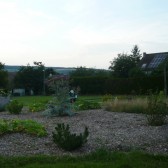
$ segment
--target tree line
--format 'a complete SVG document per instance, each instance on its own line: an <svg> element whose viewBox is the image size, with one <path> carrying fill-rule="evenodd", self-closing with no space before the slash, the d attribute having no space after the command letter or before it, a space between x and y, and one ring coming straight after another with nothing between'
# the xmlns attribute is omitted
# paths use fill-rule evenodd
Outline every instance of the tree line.
<svg viewBox="0 0 168 168"><path fill-rule="evenodd" d="M98 80L100 77L105 79L109 78L114 80L115 79L141 78L144 78L149 77L149 75L147 76L138 65L142 57L142 55L138 46L139 45L134 45L132 49L130 54L124 53L119 53L116 58L114 58L111 62L110 60L110 65L108 70L82 67L77 67L76 70L72 71L69 75L72 80L71 81L81 78L96 77L96 82L100 82ZM0 89L12 90L14 88L24 88L25 90L28 95L30 90L33 90L35 95L38 95L43 93L44 87L44 80L49 78L51 73L53 75L59 74L51 68L46 68L42 62L34 62L34 63L33 67L28 64L27 66L21 66L19 70L16 74L14 78L10 83L8 73L4 68L4 64L0 62ZM163 75L163 69L161 64L158 68L157 68L150 74L150 77L158 77ZM49 92L47 87L45 86L46 91ZM86 81L84 82L90 82L88 81L90 80ZM96 86L100 84L95 84Z"/></svg>

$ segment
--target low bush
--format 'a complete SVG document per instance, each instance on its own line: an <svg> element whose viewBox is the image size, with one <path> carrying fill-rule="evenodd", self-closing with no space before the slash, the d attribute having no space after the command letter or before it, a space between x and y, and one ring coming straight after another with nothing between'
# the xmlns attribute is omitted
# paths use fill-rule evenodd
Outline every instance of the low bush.
<svg viewBox="0 0 168 168"><path fill-rule="evenodd" d="M83 110L96 109L100 109L101 107L100 103L98 102L93 101L83 100L84 101L80 101L78 104L78 110Z"/></svg>
<svg viewBox="0 0 168 168"><path fill-rule="evenodd" d="M76 135L75 133L71 133L70 130L70 128L68 124L66 125L63 123L59 123L61 124L57 124L57 126L55 128L56 132L53 132L53 141L60 147L65 150L70 151L71 151L80 147L85 143L87 142L87 138L89 134L88 129L86 126L83 134L80 133L80 135Z"/></svg>
<svg viewBox="0 0 168 168"><path fill-rule="evenodd" d="M7 110L12 114L20 114L23 107L23 104L18 102L17 100L14 100L10 102L7 106Z"/></svg>
<svg viewBox="0 0 168 168"><path fill-rule="evenodd" d="M168 115L168 107L163 96L162 95L152 94L151 94L148 99L147 117L148 124L154 126L159 126L164 124L166 120L166 115Z"/></svg>
<svg viewBox="0 0 168 168"><path fill-rule="evenodd" d="M111 100L112 100L112 95L110 94L106 94L102 97L102 101L105 102Z"/></svg>
<svg viewBox="0 0 168 168"><path fill-rule="evenodd" d="M103 104L103 108L108 111L116 112L120 112L137 113L145 113L147 108L147 100L145 99L139 99L141 98L134 99L128 100L130 99L124 99L126 100L121 99L121 100L117 98L113 99L115 100L104 102Z"/></svg>
<svg viewBox="0 0 168 168"><path fill-rule="evenodd" d="M9 120L1 119L0 122L0 135L7 133L19 132L23 132L28 133L32 135L36 135L40 137L43 136L45 136L47 133L43 125L32 120L20 120L16 119L14 120Z"/></svg>
<svg viewBox="0 0 168 168"><path fill-rule="evenodd" d="M39 112L45 110L45 104L43 103L36 103L29 105L29 111L32 112Z"/></svg>

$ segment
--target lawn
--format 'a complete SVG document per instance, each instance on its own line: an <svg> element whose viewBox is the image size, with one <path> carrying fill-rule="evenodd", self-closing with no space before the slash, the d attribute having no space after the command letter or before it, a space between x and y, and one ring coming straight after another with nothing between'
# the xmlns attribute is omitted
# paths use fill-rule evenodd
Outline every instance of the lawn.
<svg viewBox="0 0 168 168"><path fill-rule="evenodd" d="M64 156L60 157L56 156L42 156L20 157L0 157L0 166L4 168L7 167L15 167L20 168L18 167L27 168L35 168L33 167L40 168L89 168L111 168L109 167L116 168L167 168L168 162L168 156L158 155L154 155L137 152L131 152L127 153L121 152L110 152L106 150L102 149L101 150L97 150L96 152L83 156L78 156L74 157L70 156Z"/></svg>
<svg viewBox="0 0 168 168"><path fill-rule="evenodd" d="M12 97L12 99L15 99L19 101L19 102L24 104L24 106L28 106L38 102L42 103L46 103L50 100L51 100L52 97L50 96L21 96L17 97Z"/></svg>
<svg viewBox="0 0 168 168"><path fill-rule="evenodd" d="M12 99L15 99L24 104L25 106L30 105L37 102L41 102L45 103L52 99L52 96L22 96L18 97L12 97ZM78 101L87 100L102 101L102 96L78 96Z"/></svg>

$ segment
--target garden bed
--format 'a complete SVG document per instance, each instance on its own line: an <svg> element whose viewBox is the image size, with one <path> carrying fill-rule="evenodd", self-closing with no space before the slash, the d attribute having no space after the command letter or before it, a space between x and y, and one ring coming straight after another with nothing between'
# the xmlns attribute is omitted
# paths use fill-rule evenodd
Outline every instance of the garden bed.
<svg viewBox="0 0 168 168"><path fill-rule="evenodd" d="M0 119L30 119L34 120L43 124L47 130L48 134L46 137L38 137L30 135L23 133L17 133L7 134L0 136L0 155L14 156L25 155L43 154L48 155L62 155L67 154L74 155L85 154L95 150L101 147L106 147L111 150L129 151L132 150L142 150L147 152L152 153L168 154L168 125L158 126L148 126L145 115L141 114L108 112L101 109L99 110L93 110L81 111L73 117L55 117L51 118L49 117L43 116L41 112L35 113L25 112L21 114L17 115L12 115L6 112L0 112ZM86 125L88 128L90 133L89 135L88 142L81 148L72 152L67 152L57 147L52 138L52 134L57 123L61 123L63 122L70 125L72 132L79 133L83 132Z"/></svg>

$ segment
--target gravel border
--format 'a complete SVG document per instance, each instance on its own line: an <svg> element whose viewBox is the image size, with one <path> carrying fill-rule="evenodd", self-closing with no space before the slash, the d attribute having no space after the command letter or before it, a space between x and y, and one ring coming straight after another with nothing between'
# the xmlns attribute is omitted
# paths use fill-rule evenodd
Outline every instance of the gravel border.
<svg viewBox="0 0 168 168"><path fill-rule="evenodd" d="M9 156L25 156L38 154L51 155L65 155L63 154L76 155L85 154L95 150L101 147L106 147L111 150L127 151L134 150L140 150L145 151L151 153L168 154L168 124L161 126L148 126L147 124L145 115L141 114L120 113L114 112L109 112L102 109L98 110L93 110L81 111L72 117L49 117L43 116L41 112L31 113L30 111L29 113L25 112L19 115L13 115L6 112L0 112L0 119L31 119L39 122L43 124L47 130L48 136L40 138L23 133L18 133L6 134L0 137L0 155ZM62 122L69 124L72 131L73 132L79 133L84 131L84 127L87 126L90 133L88 138L88 142L81 148L72 152L67 152L57 147L57 145L53 142L52 137L52 133L57 123L61 123Z"/></svg>

